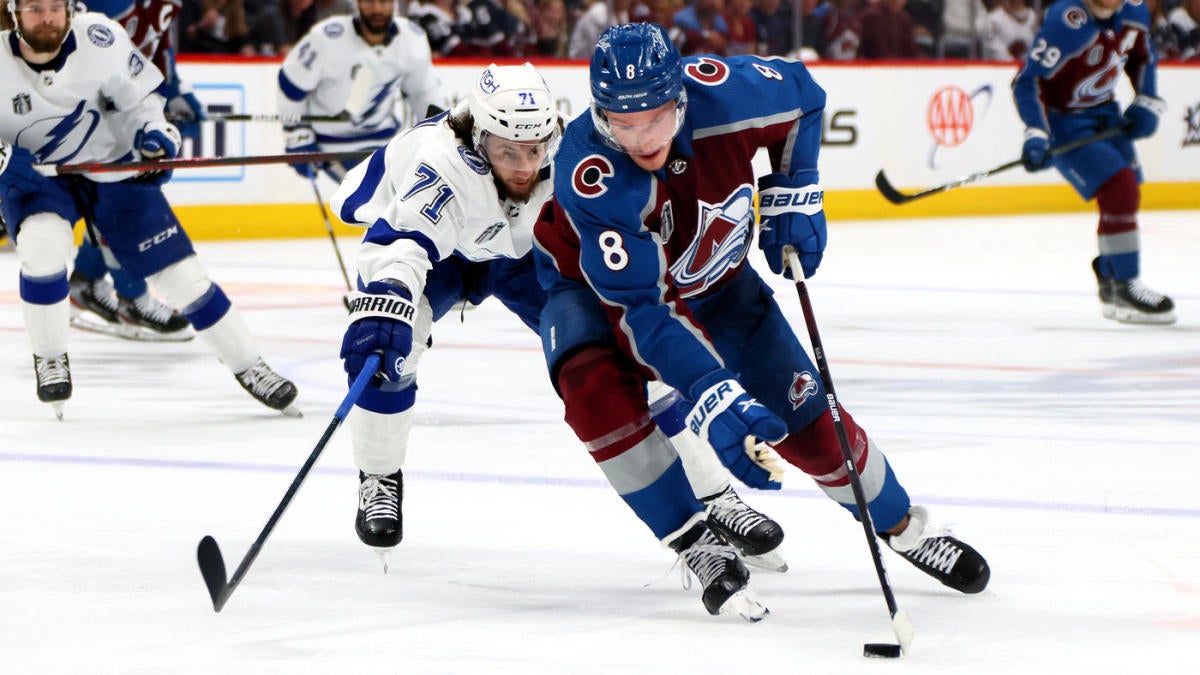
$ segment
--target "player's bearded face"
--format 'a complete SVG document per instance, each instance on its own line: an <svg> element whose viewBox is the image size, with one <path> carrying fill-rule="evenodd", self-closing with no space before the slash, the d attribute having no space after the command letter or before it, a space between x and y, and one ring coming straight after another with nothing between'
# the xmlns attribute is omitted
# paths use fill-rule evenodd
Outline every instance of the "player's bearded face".
<svg viewBox="0 0 1200 675"><path fill-rule="evenodd" d="M360 20L365 29L372 33L379 34L385 33L392 18L394 4L393 0L359 0L358 5Z"/></svg>
<svg viewBox="0 0 1200 675"><path fill-rule="evenodd" d="M538 183L540 171L546 164L549 143L545 141L521 142L507 140L489 135L484 138L482 144L484 153L492 167L493 174L502 182L509 197L519 201L527 200Z"/></svg>
<svg viewBox="0 0 1200 675"><path fill-rule="evenodd" d="M651 171L659 169L665 164L674 136L678 129L678 103L670 102L653 109L629 113L606 113L612 137L640 168Z"/></svg>
<svg viewBox="0 0 1200 675"><path fill-rule="evenodd" d="M68 28L67 5L61 0L52 2L41 1L20 3L17 13L23 40L34 52L41 53L57 52L65 39Z"/></svg>

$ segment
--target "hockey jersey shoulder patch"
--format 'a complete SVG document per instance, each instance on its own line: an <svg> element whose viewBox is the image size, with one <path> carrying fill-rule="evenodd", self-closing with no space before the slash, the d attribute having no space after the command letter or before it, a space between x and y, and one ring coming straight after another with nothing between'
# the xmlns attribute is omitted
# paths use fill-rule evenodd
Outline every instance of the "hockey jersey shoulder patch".
<svg viewBox="0 0 1200 675"><path fill-rule="evenodd" d="M476 152L459 144L457 148L459 154L463 161L471 170L480 175L487 175L490 170L485 160Z"/></svg>
<svg viewBox="0 0 1200 675"><path fill-rule="evenodd" d="M345 28L341 23L335 22L331 22L323 27L323 33L328 37L335 40L345 34Z"/></svg>
<svg viewBox="0 0 1200 675"><path fill-rule="evenodd" d="M101 24L90 24L86 30L86 34L90 42L101 48L106 48L114 44L115 38L113 32L108 27Z"/></svg>

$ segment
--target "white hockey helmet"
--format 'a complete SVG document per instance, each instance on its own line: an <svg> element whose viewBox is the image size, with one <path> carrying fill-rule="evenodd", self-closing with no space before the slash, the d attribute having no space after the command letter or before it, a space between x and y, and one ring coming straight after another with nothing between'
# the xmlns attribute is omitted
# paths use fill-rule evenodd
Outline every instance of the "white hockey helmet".
<svg viewBox="0 0 1200 675"><path fill-rule="evenodd" d="M553 99L543 78L529 62L518 66L498 66L492 63L483 71L468 96L468 108L473 118L472 141L477 151L483 152L485 133L514 142L556 142L560 132L559 116Z"/></svg>

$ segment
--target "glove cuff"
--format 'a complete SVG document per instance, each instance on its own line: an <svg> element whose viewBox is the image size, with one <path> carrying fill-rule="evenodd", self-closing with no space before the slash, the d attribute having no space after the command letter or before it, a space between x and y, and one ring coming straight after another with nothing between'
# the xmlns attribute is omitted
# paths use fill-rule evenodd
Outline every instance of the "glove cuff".
<svg viewBox="0 0 1200 675"><path fill-rule="evenodd" d="M1024 132L1024 137L1026 141L1035 138L1039 138L1045 140L1049 140L1049 136L1048 132L1040 128L1034 127L1027 127Z"/></svg>
<svg viewBox="0 0 1200 675"><path fill-rule="evenodd" d="M727 371L723 371L731 376L729 378L717 380L694 397L695 403L687 418L687 426L695 434L703 439L707 439L709 426L714 418L730 407L739 396L744 395L745 391L738 381L732 378L732 374ZM702 379L702 382L722 371L717 371Z"/></svg>
<svg viewBox="0 0 1200 675"><path fill-rule="evenodd" d="M1143 94L1138 94L1130 105L1144 108L1155 114L1155 116L1161 118L1167 109L1166 100Z"/></svg>
<svg viewBox="0 0 1200 675"><path fill-rule="evenodd" d="M417 309L405 289L381 282L372 282L365 293L356 291L349 294L349 322L353 323L363 318L384 318L398 321L412 327L415 321Z"/></svg>

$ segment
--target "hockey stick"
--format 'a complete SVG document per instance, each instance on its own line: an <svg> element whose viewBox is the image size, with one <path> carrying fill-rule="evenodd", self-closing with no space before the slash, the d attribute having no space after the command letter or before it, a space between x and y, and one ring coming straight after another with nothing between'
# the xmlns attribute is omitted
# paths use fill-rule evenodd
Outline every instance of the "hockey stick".
<svg viewBox="0 0 1200 675"><path fill-rule="evenodd" d="M913 640L914 630L906 612L899 609L889 580L859 474L853 456L848 434L840 410L828 364L821 341L799 258L792 247L786 247L787 262L796 279L795 284L819 373L826 391L826 396L853 494L881 588L891 619L892 626L901 650L907 650ZM891 653L872 653L880 648L889 646L866 644L864 648L864 655L875 656L899 656Z"/></svg>
<svg viewBox="0 0 1200 675"><path fill-rule="evenodd" d="M909 194L900 193L889 181L882 169L877 173L875 179L876 186L885 199L897 205L973 183L1021 165L1023 160L1017 159L987 170L977 172L947 183ZM1085 138L1080 139L1049 149L1048 156L1053 157L1067 153L1089 144L1114 137L1125 133L1125 127L1115 127Z"/></svg>
<svg viewBox="0 0 1200 675"><path fill-rule="evenodd" d="M310 178L317 204L330 239L348 292L353 291L345 263L341 254L331 222L318 186L318 181L316 171ZM348 311L349 309L349 295L342 297Z"/></svg>
<svg viewBox="0 0 1200 675"><path fill-rule="evenodd" d="M348 160L360 160L370 155L374 151L366 150L359 151L299 153L234 157L192 158L178 158L166 160L149 160L119 163L85 163L60 165L50 164L40 164L33 166L41 175L48 176L135 171L139 172L197 168L278 164L315 163Z"/></svg>
<svg viewBox="0 0 1200 675"><path fill-rule="evenodd" d="M297 115L275 114L247 114L206 112L204 121L215 122L256 122L277 123L289 125L329 122L348 122L352 119L348 110L335 115ZM193 119L182 115L168 115L168 120L173 122Z"/></svg>
<svg viewBox="0 0 1200 675"><path fill-rule="evenodd" d="M250 547L231 578L226 581L226 567L216 540L207 534L198 544L197 557L201 573L212 600L214 611L219 613L233 592L245 576L249 568L260 553L267 538L271 533L336 430L360 396L379 366L380 358L379 354L372 354L366 359L362 370L351 385L347 394L337 409L325 431L256 540Z"/></svg>

